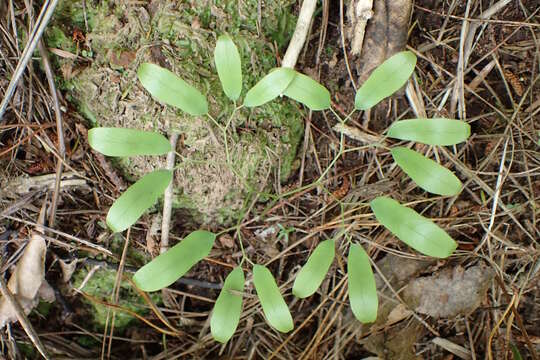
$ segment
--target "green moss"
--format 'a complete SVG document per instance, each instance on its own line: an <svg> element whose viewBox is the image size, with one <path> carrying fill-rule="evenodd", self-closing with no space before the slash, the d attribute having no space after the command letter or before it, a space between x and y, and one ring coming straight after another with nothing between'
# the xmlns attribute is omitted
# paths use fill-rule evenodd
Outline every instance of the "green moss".
<svg viewBox="0 0 540 360"><path fill-rule="evenodd" d="M17 347L24 359L34 359L39 357L38 353L35 347L31 342L25 343L18 341L17 343Z"/></svg>
<svg viewBox="0 0 540 360"><path fill-rule="evenodd" d="M111 302L111 295L114 287L117 271L101 268L93 274L85 285L81 290L90 295L102 301ZM142 315L148 312L143 301L127 281L122 281L120 285L119 300L118 305ZM104 305L93 302L83 297L83 301L89 305L92 309L91 314L95 328L100 330L104 329L107 320L108 308ZM136 318L125 312L117 311L115 318L115 329L120 332ZM82 269L74 274L73 281L73 285L76 289L80 286L88 274L88 270ZM160 297L158 293L151 293L150 296L155 303L160 302Z"/></svg>
<svg viewBox="0 0 540 360"><path fill-rule="evenodd" d="M155 0L148 6L103 3L92 10L92 31L86 35L94 52L94 62L69 82L70 95L85 116L101 126L118 126L170 132L171 127L182 134L183 145L177 165L175 205L190 210L199 222L226 225L242 216L245 206L265 182L270 169L277 171L278 163L282 181L287 179L293 171L296 152L303 134L303 114L296 103L287 99L279 99L255 109L244 108L237 112L226 138L217 126L204 117L191 117L157 103L139 84L136 74L137 67L143 62L159 63L168 67L208 97L211 115L221 124L225 124L235 105L224 95L215 70L213 51L217 35L228 32L237 44L242 58L243 82L243 95L260 79L277 65L275 43L286 43L293 30L295 18L290 12L292 1L265 2L262 9L263 30L257 25L259 0L232 1L224 0L197 3L166 0ZM164 166L165 157L135 157L118 162L128 179L137 179L144 173ZM119 65L117 60L122 54L129 55Z"/></svg>
<svg viewBox="0 0 540 360"><path fill-rule="evenodd" d="M75 48L72 39L68 38L60 27L56 26L48 27L46 34L45 39L49 47L51 47L73 52L74 52Z"/></svg>

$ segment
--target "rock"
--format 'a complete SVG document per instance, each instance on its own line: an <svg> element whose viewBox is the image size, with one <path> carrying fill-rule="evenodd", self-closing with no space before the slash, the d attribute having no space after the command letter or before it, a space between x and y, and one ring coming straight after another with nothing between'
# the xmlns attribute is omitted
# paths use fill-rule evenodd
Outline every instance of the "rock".
<svg viewBox="0 0 540 360"><path fill-rule="evenodd" d="M403 295L404 301L416 311L437 318L451 318L461 315L466 315L472 312L479 307L494 276L493 271L484 265L477 265L466 269L460 266L450 269L445 269L441 273L426 277L419 278L412 281L405 290Z"/></svg>

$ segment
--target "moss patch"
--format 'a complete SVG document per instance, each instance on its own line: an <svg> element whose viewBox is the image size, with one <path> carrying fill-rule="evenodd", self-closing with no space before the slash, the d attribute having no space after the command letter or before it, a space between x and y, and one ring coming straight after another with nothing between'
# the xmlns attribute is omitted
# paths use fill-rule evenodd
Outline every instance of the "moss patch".
<svg viewBox="0 0 540 360"><path fill-rule="evenodd" d="M168 68L199 89L209 100L211 114L220 124L225 124L234 106L222 91L213 61L213 49L218 35L227 32L233 38L241 53L244 77L243 94L276 65L274 48L270 39L284 42L292 31L290 24L295 22L288 2L268 2L262 7L263 23L269 31L263 31L258 23L258 0L182 2L167 0L153 0L148 6L119 4L103 2L87 11L87 22L91 28L86 38L94 56L91 66L83 68L64 82L69 95L87 118L101 126L117 126L169 132L173 129L181 133L182 143L177 150L180 154L177 165L176 182L176 206L192 210L201 223L217 223L224 225L237 219L251 198L267 180L269 171L280 171L282 181L292 173L297 148L302 136L303 126L302 112L297 104L287 99L280 99L255 109L242 109L237 111L226 136L207 117L191 117L156 102L140 85L135 71L142 62L152 62ZM135 179L147 172L165 165L165 157L139 157L120 161L127 178ZM74 5L78 1L71 1L70 12L81 7ZM277 28L270 24L281 24ZM80 15L72 15L76 20Z"/></svg>
<svg viewBox="0 0 540 360"><path fill-rule="evenodd" d="M102 301L107 302L111 302L111 295L114 287L117 271L100 268L89 279L81 290L90 295ZM148 312L145 303L127 281L122 281L120 285L119 300L118 305L142 315ZM108 310L108 306L93 302L85 298L82 298L84 302L91 306L92 310L91 312L95 328L100 330L104 329L107 318ZM118 332L122 332L131 321L136 319L127 312L117 311L115 318L115 328ZM75 273L73 279L73 285L76 289L80 286L88 274L88 270L83 268ZM155 303L160 301L160 297L158 293L151 293L150 296Z"/></svg>

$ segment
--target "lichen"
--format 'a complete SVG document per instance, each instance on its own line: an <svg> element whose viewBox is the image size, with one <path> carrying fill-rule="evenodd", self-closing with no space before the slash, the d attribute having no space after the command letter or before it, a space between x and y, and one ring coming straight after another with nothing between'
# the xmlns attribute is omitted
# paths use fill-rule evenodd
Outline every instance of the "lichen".
<svg viewBox="0 0 540 360"><path fill-rule="evenodd" d="M213 61L213 50L217 36L225 32L231 35L238 47L242 58L244 78L243 94L276 65L274 46L266 38L278 37L281 41L289 35L291 18L289 2L269 2L261 9L264 16L263 24L281 24L279 28L261 33L258 17L258 0L235 1L231 0L192 2L180 2L169 0L153 0L148 6L104 3L90 9L87 2L87 23L92 25L85 37L94 55L91 65L84 68L64 84L72 101L78 104L81 113L101 126L118 126L165 132L177 131L182 135L175 179L175 206L192 210L199 222L226 224L239 218L249 201L269 179L269 171L279 171L282 181L293 172L295 155L303 130L302 112L297 104L287 99L279 99L255 109L243 108L236 112L227 136L206 117L192 117L157 102L144 90L137 80L136 70L142 62L152 62L169 68L208 97L211 115L221 124L225 124L235 105L223 94ZM123 160L119 163L127 178L134 180L148 171L165 166L165 157L137 157ZM70 11L82 8L71 4Z"/></svg>

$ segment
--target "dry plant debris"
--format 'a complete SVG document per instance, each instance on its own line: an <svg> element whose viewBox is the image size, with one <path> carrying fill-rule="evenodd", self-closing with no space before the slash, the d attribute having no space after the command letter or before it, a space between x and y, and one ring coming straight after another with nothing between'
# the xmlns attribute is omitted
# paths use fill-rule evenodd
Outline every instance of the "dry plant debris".
<svg viewBox="0 0 540 360"><path fill-rule="evenodd" d="M55 300L54 292L45 279L45 262L47 247L43 234L36 232L31 236L21 257L17 263L14 270L9 279L7 285L10 291L19 302L23 309L25 314L29 314L32 309L37 305L40 300L51 302ZM0 330L7 324L17 320L17 311L5 297L0 297Z"/></svg>
<svg viewBox="0 0 540 360"><path fill-rule="evenodd" d="M82 259L117 268L120 251L100 223L111 201L131 178L108 159L90 151L85 141L86 117L77 105L78 89L68 87L76 79L88 79L88 93L104 104L120 105L113 123L136 120L139 113L148 112L147 127L165 128L150 120L176 118L135 89L130 67L147 58L174 69L195 45L195 56L211 46L200 39L225 29L229 22L249 27L250 36L245 43L245 54L257 49L248 46L253 38L265 42L268 63L247 60L255 71L267 70L281 58L300 6L294 1L272 2L245 0L223 9L223 1L202 2L150 1L114 1L115 9L93 29L96 1L73 0L50 26L45 37L56 77L65 128L67 175L76 171L83 186L63 186L54 227L44 235L49 242L43 274L37 263L30 304L39 296L38 278L45 276L58 295L49 312L31 311L27 316L49 352L64 359L98 358L111 341L111 358L180 358L349 359L356 358L493 359L532 358L540 351L539 254L540 150L539 146L540 84L538 74L540 10L536 1L432 1L398 2L409 13L401 19L384 9L392 2L374 1L360 55L365 56L369 42L383 46L373 51L373 61L381 62L379 53L388 53L387 42L414 52L420 58L411 87L418 113L431 117L451 117L458 105L465 120L471 124L474 136L462 147L444 149L428 147L416 148L455 171L465 187L461 194L450 199L426 196L391 165L391 155L383 148L368 148L373 136L381 136L394 120L415 117L406 100L398 96L385 101L383 111L352 115L344 128L337 127L332 113L302 115L307 129L298 159L303 163L288 184L280 182L276 173L267 176L276 204L250 204L237 230L223 233L218 249L188 275L193 281L172 286L164 303L157 303L167 321L186 332L182 337L164 335L150 325L136 320L105 338L92 319L93 305L68 291L74 282L86 275ZM35 224L44 192L50 192L58 151L53 102L39 58L34 57L23 75L0 125L0 250L2 276L8 278L23 259L23 239L32 239L27 229ZM364 244L379 270L377 288L381 299L380 320L371 327L359 326L348 310L343 243L338 243L334 268L315 297L290 303L289 293L296 272L318 243L334 237L345 229L352 241ZM239 263L239 239L252 259L271 268L295 318L295 332L283 335L267 330L249 278L239 330L224 347L211 340L207 318L227 272ZM326 0L319 3L296 69L312 74L331 90L336 111L345 117L353 102L353 83L362 83L363 63L352 54L353 38L344 42L353 72L346 71L341 31L353 33L356 26L349 18L340 19L339 8ZM375 196L390 193L443 226L459 243L457 255L441 263L418 257L375 223L367 205ZM0 0L0 98L5 92L38 11L30 18L25 6L36 1ZM0 331L1 357L11 359L20 356L35 357L25 330L14 322ZM159 252L159 243L146 245L146 235L157 217L147 216L134 228L126 266L138 266L146 261L142 252ZM151 20L161 18L156 25L173 30L173 39L153 38L142 50L135 27L151 30ZM191 157L190 146L219 148L208 131L193 138L180 135L177 151ZM171 244L193 229L190 212L174 210ZM158 324L158 316L126 293L127 287L120 287L120 306L134 305L145 311L145 319ZM112 272L104 283L96 273L92 286L103 291L99 298L109 302ZM196 65L192 84L206 86L209 74ZM391 42L384 31L368 35L378 16L383 18L379 28L390 30ZM117 45L104 51L94 44L111 42L110 33L116 33ZM177 21L177 4L192 21L185 23ZM408 303L407 293L424 289L417 302ZM5 192L7 184L21 184L23 193ZM70 280L71 268L63 270L58 259L77 266ZM400 26L397 33L386 24L386 15ZM345 153L336 161L342 132ZM194 122L181 131L193 132L202 126ZM276 5L271 20L266 11L269 4ZM214 174L223 172L218 154ZM280 237L280 227L295 230ZM36 243L35 259L44 247ZM459 279L478 288L464 288ZM91 69L102 68L100 74L88 74ZM211 202L224 194L217 190ZM354 9L344 0L348 13ZM274 137L285 135L274 129ZM312 183L324 173L322 182Z"/></svg>
<svg viewBox="0 0 540 360"><path fill-rule="evenodd" d="M364 82L372 71L385 60L394 54L404 49L407 41L409 19L412 8L412 0L400 0L398 1L373 1L373 9L370 13L369 4L361 1L354 1L355 10L352 23L354 30L352 34L352 50L353 54L360 54L360 58L356 61L360 84ZM365 35L360 30L367 18L367 26L365 26ZM364 38L361 44L359 39L363 34Z"/></svg>

